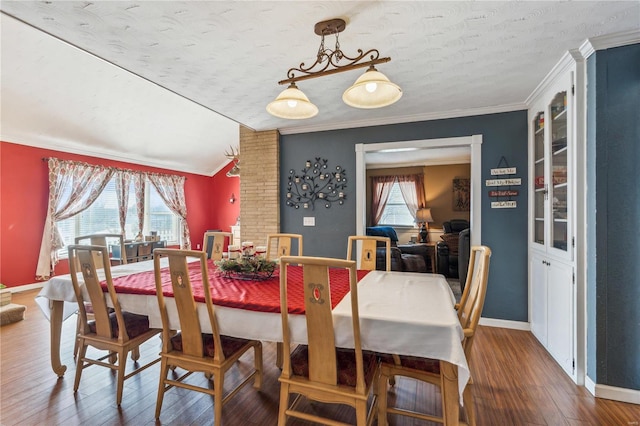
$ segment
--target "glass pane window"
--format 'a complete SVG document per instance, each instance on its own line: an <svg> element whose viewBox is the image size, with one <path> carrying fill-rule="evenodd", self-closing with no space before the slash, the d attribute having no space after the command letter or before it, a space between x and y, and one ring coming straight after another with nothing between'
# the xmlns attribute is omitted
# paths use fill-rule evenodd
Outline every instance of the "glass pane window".
<svg viewBox="0 0 640 426"><path fill-rule="evenodd" d="M407 206L402 195L398 182L395 181L390 192L388 200L379 223L381 225L409 226L414 227L414 219Z"/></svg>
<svg viewBox="0 0 640 426"><path fill-rule="evenodd" d="M162 199L153 185L147 183L146 211L145 226L147 232L156 230L161 239L178 243L179 228L179 219L177 215L171 212Z"/></svg>
<svg viewBox="0 0 640 426"><path fill-rule="evenodd" d="M60 234L65 245L73 244L76 236L98 233L119 233L120 231L115 179L111 179L103 191L90 207L77 215L57 223ZM158 235L169 244L179 244L179 217L171 212L152 185L147 181L145 197L145 210L143 234L147 235L152 231L157 231ZM125 239L134 239L138 233L138 221L134 186L132 182L129 192L127 208L127 216L125 224ZM59 251L61 256L66 255L66 248Z"/></svg>

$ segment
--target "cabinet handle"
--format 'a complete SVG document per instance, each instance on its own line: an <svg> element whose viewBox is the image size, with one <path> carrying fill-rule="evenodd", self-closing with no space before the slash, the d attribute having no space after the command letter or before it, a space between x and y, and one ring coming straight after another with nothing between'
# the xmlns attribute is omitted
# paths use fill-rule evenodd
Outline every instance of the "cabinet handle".
<svg viewBox="0 0 640 426"><path fill-rule="evenodd" d="M548 184L545 184L544 195L544 199L547 200L548 200L548 196L549 192L548 188Z"/></svg>

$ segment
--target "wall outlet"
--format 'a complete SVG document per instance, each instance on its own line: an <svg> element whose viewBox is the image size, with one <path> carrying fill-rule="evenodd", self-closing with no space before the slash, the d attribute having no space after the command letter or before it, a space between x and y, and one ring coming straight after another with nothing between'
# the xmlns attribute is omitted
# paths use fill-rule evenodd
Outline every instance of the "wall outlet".
<svg viewBox="0 0 640 426"><path fill-rule="evenodd" d="M315 217L304 217L303 220L303 226L315 226Z"/></svg>
<svg viewBox="0 0 640 426"><path fill-rule="evenodd" d="M200 250L201 249L201 245L199 244L197 244L196 247L197 250Z"/></svg>

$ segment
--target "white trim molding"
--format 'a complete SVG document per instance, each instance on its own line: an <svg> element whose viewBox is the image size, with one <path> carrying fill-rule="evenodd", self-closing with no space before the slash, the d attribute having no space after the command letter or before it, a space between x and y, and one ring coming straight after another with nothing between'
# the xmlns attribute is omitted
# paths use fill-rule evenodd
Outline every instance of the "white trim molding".
<svg viewBox="0 0 640 426"><path fill-rule="evenodd" d="M278 129L281 135L288 135L304 133L309 133L322 131L337 130L386 125L410 123L425 121L484 115L526 110L528 106L524 103L515 103L502 105L437 112L422 113L398 117L365 119L351 122L346 127L344 123L328 124L326 123L314 125L305 124L300 126L294 126Z"/></svg>
<svg viewBox="0 0 640 426"><path fill-rule="evenodd" d="M640 390L636 390L605 385L597 384L587 375L585 378L585 387L591 394L597 398L601 398L606 399L635 404L640 404Z"/></svg>
<svg viewBox="0 0 640 426"><path fill-rule="evenodd" d="M596 391L595 386L596 388L596 385L587 374L585 377L585 383L584 385L587 390L594 396L595 396Z"/></svg>
<svg viewBox="0 0 640 426"><path fill-rule="evenodd" d="M42 288L44 284L44 282L38 282L36 283L28 284L12 287L8 287L4 289L6 290L10 290L11 293L18 293Z"/></svg>
<svg viewBox="0 0 640 426"><path fill-rule="evenodd" d="M581 54L586 59L598 50L602 50L633 44L640 43L640 30L634 30L630 31L596 37L585 40L579 48Z"/></svg>
<svg viewBox="0 0 640 426"><path fill-rule="evenodd" d="M640 390L636 390L616 387L605 385L599 384L595 384L595 397L600 398L635 404L640 404Z"/></svg>
<svg viewBox="0 0 640 426"><path fill-rule="evenodd" d="M507 320L488 318L482 317L479 322L479 324L484 326L502 328L518 330L527 331L531 331L530 324L527 322Z"/></svg>

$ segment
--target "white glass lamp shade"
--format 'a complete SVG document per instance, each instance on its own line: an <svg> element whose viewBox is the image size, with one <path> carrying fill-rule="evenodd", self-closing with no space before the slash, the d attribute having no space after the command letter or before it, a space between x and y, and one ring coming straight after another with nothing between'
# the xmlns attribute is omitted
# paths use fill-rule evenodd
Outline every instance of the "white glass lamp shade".
<svg viewBox="0 0 640 426"><path fill-rule="evenodd" d="M390 81L386 76L375 69L372 65L366 72L357 79L355 83L344 92L343 96L343 100L347 105L358 108L369 109L385 107L394 103L400 99L402 95L402 91L400 87Z"/></svg>
<svg viewBox="0 0 640 426"><path fill-rule="evenodd" d="M304 119L313 117L318 114L318 109L314 104L310 102L306 95L302 91L298 89L294 82L289 87L280 93L275 100L268 104L266 108L269 113L274 116L286 119Z"/></svg>

